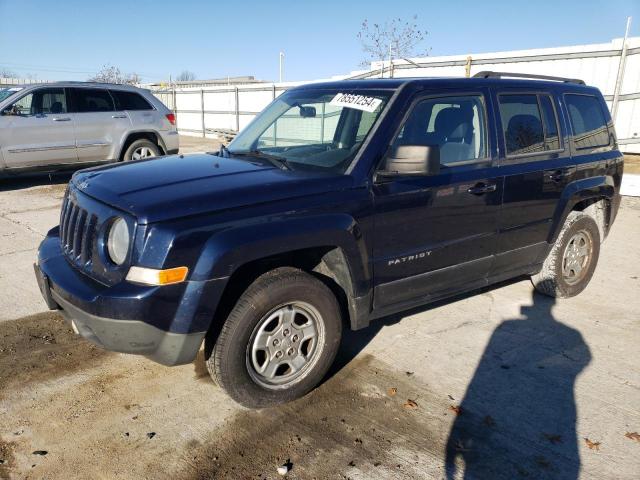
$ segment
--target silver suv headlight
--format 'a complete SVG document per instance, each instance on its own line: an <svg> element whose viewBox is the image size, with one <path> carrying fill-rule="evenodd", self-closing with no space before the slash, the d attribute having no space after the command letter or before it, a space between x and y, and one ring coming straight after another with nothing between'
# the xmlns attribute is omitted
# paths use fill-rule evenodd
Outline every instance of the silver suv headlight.
<svg viewBox="0 0 640 480"><path fill-rule="evenodd" d="M110 260L117 265L121 265L125 262L128 250L129 250L130 238L129 230L126 222L123 218L119 217L114 221L113 221L109 230L107 241L107 249Z"/></svg>

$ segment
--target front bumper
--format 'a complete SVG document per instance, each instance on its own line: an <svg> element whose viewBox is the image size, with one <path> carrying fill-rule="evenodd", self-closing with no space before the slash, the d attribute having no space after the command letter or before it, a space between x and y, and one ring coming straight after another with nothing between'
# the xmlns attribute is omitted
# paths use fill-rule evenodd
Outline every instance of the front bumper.
<svg viewBox="0 0 640 480"><path fill-rule="evenodd" d="M186 282L174 286L158 287L139 286L127 282L109 287L94 281L70 264L61 252L57 229L53 229L41 244L38 254L38 260L34 267L39 286L44 299L50 309L60 309L77 333L93 343L108 350L145 356L152 360L165 365L178 365L193 362L208 329L226 281L220 279L201 282Z"/></svg>

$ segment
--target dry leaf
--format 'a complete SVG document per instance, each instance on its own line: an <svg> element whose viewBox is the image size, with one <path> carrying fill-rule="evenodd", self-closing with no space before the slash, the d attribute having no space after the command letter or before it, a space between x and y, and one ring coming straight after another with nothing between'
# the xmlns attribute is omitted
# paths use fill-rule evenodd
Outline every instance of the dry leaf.
<svg viewBox="0 0 640 480"><path fill-rule="evenodd" d="M636 432L627 432L624 436L630 439L633 440L640 442L640 434L639 434Z"/></svg>
<svg viewBox="0 0 640 480"><path fill-rule="evenodd" d="M553 444L557 444L562 443L562 439L561 435L555 434L543 433L543 435L549 442Z"/></svg>
<svg viewBox="0 0 640 480"><path fill-rule="evenodd" d="M395 387L391 387L390 389L389 387L388 394L390 396L395 396L397 393L397 388Z"/></svg>
<svg viewBox="0 0 640 480"><path fill-rule="evenodd" d="M585 437L584 440L589 449L599 451L599 446L602 444L599 442L594 442L589 439Z"/></svg>
<svg viewBox="0 0 640 480"><path fill-rule="evenodd" d="M419 406L418 405L415 401L411 399L407 399L407 400L403 405L404 408L409 409L415 409Z"/></svg>
<svg viewBox="0 0 640 480"><path fill-rule="evenodd" d="M483 422L486 426L490 427L494 427L496 424L495 420L490 416L488 415L484 418Z"/></svg>
<svg viewBox="0 0 640 480"><path fill-rule="evenodd" d="M462 412L462 408L459 406L450 405L449 410L453 411L456 415L460 415Z"/></svg>

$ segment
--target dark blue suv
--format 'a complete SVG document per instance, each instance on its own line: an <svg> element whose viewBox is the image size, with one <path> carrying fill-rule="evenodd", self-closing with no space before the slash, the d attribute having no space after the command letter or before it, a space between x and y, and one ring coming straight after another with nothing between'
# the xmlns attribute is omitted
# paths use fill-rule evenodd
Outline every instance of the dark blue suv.
<svg viewBox="0 0 640 480"><path fill-rule="evenodd" d="M578 80L556 78L512 79L520 75L485 72L469 79L397 79L342 81L292 88L273 101L229 146L216 153L173 156L85 170L74 174L63 202L60 223L41 244L35 269L40 287L49 308L61 310L78 333L106 349L144 355L167 366L192 362L203 343L208 370L236 401L254 408L291 400L308 392L324 377L336 354L343 326L359 330L380 317L517 276L530 275L536 290L557 297L571 297L585 289L596 267L600 247L616 216L623 165L611 119L601 93Z"/></svg>

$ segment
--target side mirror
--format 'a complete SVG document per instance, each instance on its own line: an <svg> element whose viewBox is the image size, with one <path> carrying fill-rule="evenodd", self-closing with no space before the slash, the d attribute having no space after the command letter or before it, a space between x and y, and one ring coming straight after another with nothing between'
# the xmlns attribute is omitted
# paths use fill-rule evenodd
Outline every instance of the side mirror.
<svg viewBox="0 0 640 480"><path fill-rule="evenodd" d="M438 174L440 170L440 153L439 146L435 145L402 145L395 148L391 154L386 160L384 170L378 173L386 177L407 175L418 176L425 176Z"/></svg>
<svg viewBox="0 0 640 480"><path fill-rule="evenodd" d="M301 117L304 118L312 118L316 117L316 109L315 107L307 106L299 106L299 112Z"/></svg>

